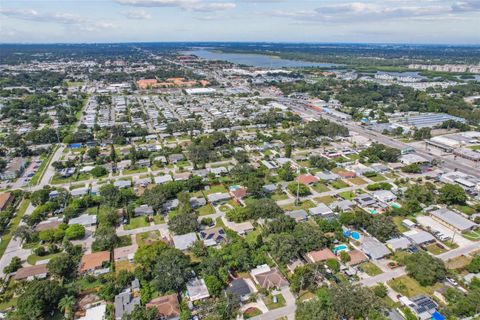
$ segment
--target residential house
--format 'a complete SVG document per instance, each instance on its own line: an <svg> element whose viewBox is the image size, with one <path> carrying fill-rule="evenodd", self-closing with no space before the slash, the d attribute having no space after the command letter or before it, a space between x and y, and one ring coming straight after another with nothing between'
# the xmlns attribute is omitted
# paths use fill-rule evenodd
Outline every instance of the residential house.
<svg viewBox="0 0 480 320"><path fill-rule="evenodd" d="M175 248L176 248L183 251L188 249L194 242L198 240L197 235L193 232L182 235L175 235L172 237Z"/></svg>
<svg viewBox="0 0 480 320"><path fill-rule="evenodd" d="M153 215L154 213L153 207L145 204L144 205L140 205L140 206L134 209L134 216L140 216Z"/></svg>
<svg viewBox="0 0 480 320"><path fill-rule="evenodd" d="M317 206L309 209L309 213L313 216L318 216L325 219L331 219L335 218L335 215L333 211L328 206L323 203L319 203Z"/></svg>
<svg viewBox="0 0 480 320"><path fill-rule="evenodd" d="M352 201L348 200L341 200L339 201L335 201L328 205L330 209L334 210L347 211L356 205Z"/></svg>
<svg viewBox="0 0 480 320"><path fill-rule="evenodd" d="M442 208L431 212L430 213L433 219L451 228L460 232L464 232L467 231L472 230L478 227L478 225L472 221L469 220L461 215L446 208Z"/></svg>
<svg viewBox="0 0 480 320"><path fill-rule="evenodd" d="M81 274L90 273L101 268L104 264L109 262L110 260L110 252L108 251L99 251L101 252L97 252L83 255L80 262L79 271Z"/></svg>
<svg viewBox="0 0 480 320"><path fill-rule="evenodd" d="M276 289L280 289L289 285L288 281L287 281L276 267L272 269L267 265L262 265L250 271L251 276L258 285L268 290L278 288Z"/></svg>
<svg viewBox="0 0 480 320"><path fill-rule="evenodd" d="M5 193L0 193L0 211L4 211L13 201L14 198L12 194L7 192Z"/></svg>
<svg viewBox="0 0 480 320"><path fill-rule="evenodd" d="M360 195L357 197L353 199L360 207L368 207L373 206L377 204L377 201L370 195L365 193L365 194Z"/></svg>
<svg viewBox="0 0 480 320"><path fill-rule="evenodd" d="M97 220L97 216L95 215L93 215L83 214L75 218L70 219L68 223L69 225L78 224L79 224L85 227L91 227L96 225Z"/></svg>
<svg viewBox="0 0 480 320"><path fill-rule="evenodd" d="M374 237L364 236L363 241L360 247L361 247L362 251L371 259L376 260L380 259L386 256L391 254L391 252L385 245L375 238Z"/></svg>
<svg viewBox="0 0 480 320"><path fill-rule="evenodd" d="M294 219L295 219L296 222L302 222L307 220L308 216L306 211L302 209L298 209L300 210L289 211L285 213L288 216Z"/></svg>
<svg viewBox="0 0 480 320"><path fill-rule="evenodd" d="M305 259L309 262L314 263L321 262L325 261L329 259L337 259L336 255L329 249L325 248L320 250L315 251L311 251L305 254Z"/></svg>
<svg viewBox="0 0 480 320"><path fill-rule="evenodd" d="M154 177L154 180L155 184L162 184L173 181L173 178L169 175L168 174L166 175Z"/></svg>
<svg viewBox="0 0 480 320"><path fill-rule="evenodd" d="M397 198L391 191L387 190L378 190L373 192L373 197L379 201L387 203L392 202L397 200Z"/></svg>
<svg viewBox="0 0 480 320"><path fill-rule="evenodd" d="M319 181L318 178L310 174L302 174L297 178L299 182L300 183L306 185L310 185L315 183Z"/></svg>
<svg viewBox="0 0 480 320"><path fill-rule="evenodd" d="M210 229L202 230L200 233L200 238L205 242L203 243L207 246L215 246L225 241L226 239L226 234L222 227L216 227Z"/></svg>
<svg viewBox="0 0 480 320"><path fill-rule="evenodd" d="M241 278L237 278L239 279L234 279L229 285L226 291L234 294L240 297L241 301L247 301L250 297L253 292L253 291L245 280Z"/></svg>
<svg viewBox="0 0 480 320"><path fill-rule="evenodd" d="M340 177L340 176L334 173L326 172L317 172L315 175L316 178L322 181L331 182L335 181L341 178Z"/></svg>
<svg viewBox="0 0 480 320"><path fill-rule="evenodd" d="M168 156L169 162L172 164L176 164L176 163L185 159L185 157L184 155L180 153L181 154L172 154Z"/></svg>
<svg viewBox="0 0 480 320"><path fill-rule="evenodd" d="M140 296L135 296L132 292L130 288L127 288L119 294L115 296L114 300L114 304L115 320L121 320L124 315L129 315L134 309L136 305L140 305Z"/></svg>
<svg viewBox="0 0 480 320"><path fill-rule="evenodd" d="M190 206L194 209L196 209L203 206L207 204L207 202L205 198L201 197L193 197L189 199Z"/></svg>
<svg viewBox="0 0 480 320"><path fill-rule="evenodd" d="M130 180L117 180L112 184L116 187L120 189L128 188L131 187L132 183Z"/></svg>
<svg viewBox="0 0 480 320"><path fill-rule="evenodd" d="M81 188L77 188L70 191L71 196L74 197L82 197L88 194L89 190L89 188L87 187L83 187Z"/></svg>
<svg viewBox="0 0 480 320"><path fill-rule="evenodd" d="M187 283L187 297L188 295L190 301L192 302L205 299L209 297L210 297L210 295L207 287L204 280L199 278L194 278Z"/></svg>
<svg viewBox="0 0 480 320"><path fill-rule="evenodd" d="M354 266L362 263L368 260L368 257L362 252L359 250L355 249L347 252L350 258L349 262L348 260L348 265L350 266Z"/></svg>
<svg viewBox="0 0 480 320"><path fill-rule="evenodd" d="M232 196L228 193L223 193L219 192L217 193L213 193L208 195L207 198L209 202L215 205L219 203L224 202L232 198Z"/></svg>
<svg viewBox="0 0 480 320"><path fill-rule="evenodd" d="M163 319L168 320L176 320L180 319L180 305L178 301L178 298L176 294L169 294L171 295L162 296L152 299L150 302L146 303L146 308L156 308L159 316Z"/></svg>
<svg viewBox="0 0 480 320"><path fill-rule="evenodd" d="M48 273L47 264L40 264L21 268L15 272L15 274L14 279L18 281L25 280L30 281L36 279L42 279L47 277Z"/></svg>
<svg viewBox="0 0 480 320"><path fill-rule="evenodd" d="M89 306L86 310L84 316L78 318L77 320L105 320L106 318L106 313L107 307L105 303L101 303L99 304L94 304L93 306Z"/></svg>

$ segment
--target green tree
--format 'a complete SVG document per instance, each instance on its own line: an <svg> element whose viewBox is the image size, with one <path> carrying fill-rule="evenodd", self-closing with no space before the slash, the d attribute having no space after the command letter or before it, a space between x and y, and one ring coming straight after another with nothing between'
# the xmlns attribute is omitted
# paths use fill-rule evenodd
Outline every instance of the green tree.
<svg viewBox="0 0 480 320"><path fill-rule="evenodd" d="M465 193L464 189L460 186L456 184L446 184L441 188L439 190L439 201L446 204L450 205L459 204L464 204L467 200L467 196Z"/></svg>
<svg viewBox="0 0 480 320"><path fill-rule="evenodd" d="M74 314L73 309L75 305L76 301L76 298L72 295L66 295L60 299L58 306L59 309L64 313L65 319L73 319Z"/></svg>
<svg viewBox="0 0 480 320"><path fill-rule="evenodd" d="M21 320L44 319L50 318L52 312L58 311L58 305L61 298L66 294L64 289L57 281L43 280L34 280L27 283L23 293L18 297L16 309L12 314L12 318Z"/></svg>
<svg viewBox="0 0 480 320"><path fill-rule="evenodd" d="M74 225L70 225L65 231L65 235L66 239L71 240L78 239L82 239L85 235L85 228L83 225L77 224L72 224Z"/></svg>
<svg viewBox="0 0 480 320"><path fill-rule="evenodd" d="M152 282L158 291L165 293L172 290L179 293L185 289L186 284L193 276L193 271L190 266L190 262L187 256L184 255L180 250L174 249L168 249L161 253L155 267L155 273L156 275Z"/></svg>
<svg viewBox="0 0 480 320"><path fill-rule="evenodd" d="M406 270L409 276L410 276L419 282L423 286L427 286L435 284L436 282L445 278L446 273L446 269L443 262L439 259L423 251L418 252L413 254L406 257L405 260Z"/></svg>
<svg viewBox="0 0 480 320"><path fill-rule="evenodd" d="M5 267L4 267L3 271L5 274L9 274L15 272L22 267L22 262L20 258L16 256L14 257L13 257L9 264Z"/></svg>
<svg viewBox="0 0 480 320"><path fill-rule="evenodd" d="M217 277L213 275L209 275L204 278L204 280L210 294L216 297L220 296L223 290L224 286L223 282Z"/></svg>

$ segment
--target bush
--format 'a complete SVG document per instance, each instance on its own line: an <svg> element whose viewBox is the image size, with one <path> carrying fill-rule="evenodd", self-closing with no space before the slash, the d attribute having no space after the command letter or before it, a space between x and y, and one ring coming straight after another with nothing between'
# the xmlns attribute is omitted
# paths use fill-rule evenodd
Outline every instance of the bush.
<svg viewBox="0 0 480 320"><path fill-rule="evenodd" d="M84 237L85 235L85 227L79 224L72 224L74 225L70 225L65 231L65 238L69 240L80 239Z"/></svg>
<svg viewBox="0 0 480 320"><path fill-rule="evenodd" d="M35 254L40 257L43 256L45 256L47 253L46 249L42 246L40 246L38 247L33 250L34 254Z"/></svg>
<svg viewBox="0 0 480 320"><path fill-rule="evenodd" d="M298 184L297 182L293 182L295 183L291 183L288 185L288 189L292 195L296 196L297 194L297 189L298 191L298 195L302 197L312 194L311 193L309 189L306 185L302 184Z"/></svg>

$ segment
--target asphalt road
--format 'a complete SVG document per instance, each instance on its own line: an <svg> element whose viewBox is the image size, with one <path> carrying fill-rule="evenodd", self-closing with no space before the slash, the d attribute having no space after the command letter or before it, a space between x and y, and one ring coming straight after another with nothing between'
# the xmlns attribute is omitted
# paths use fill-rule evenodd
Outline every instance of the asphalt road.
<svg viewBox="0 0 480 320"><path fill-rule="evenodd" d="M430 161L436 158L440 158L443 161L441 166L452 170L458 170L480 178L480 170L464 163L443 157L439 157L433 156L420 147L407 144L392 138L367 129L352 122L342 120L322 112L305 107L298 102L288 104L295 112L302 114L307 117L317 119L322 117L342 125L346 127L350 130L359 133L368 138L388 146L400 149L409 148L413 148L417 154L429 160Z"/></svg>

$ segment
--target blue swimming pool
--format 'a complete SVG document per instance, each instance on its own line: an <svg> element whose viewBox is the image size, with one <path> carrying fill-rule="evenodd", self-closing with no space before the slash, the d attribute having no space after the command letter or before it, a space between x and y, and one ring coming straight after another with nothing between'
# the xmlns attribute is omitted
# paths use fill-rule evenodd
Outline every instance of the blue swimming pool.
<svg viewBox="0 0 480 320"><path fill-rule="evenodd" d="M348 250L348 246L344 244L340 244L342 245L338 245L334 247L333 252L336 254L342 251L346 251Z"/></svg>
<svg viewBox="0 0 480 320"><path fill-rule="evenodd" d="M358 232L354 231L353 230L350 234L350 237L354 240L358 241L360 238L360 234Z"/></svg>

